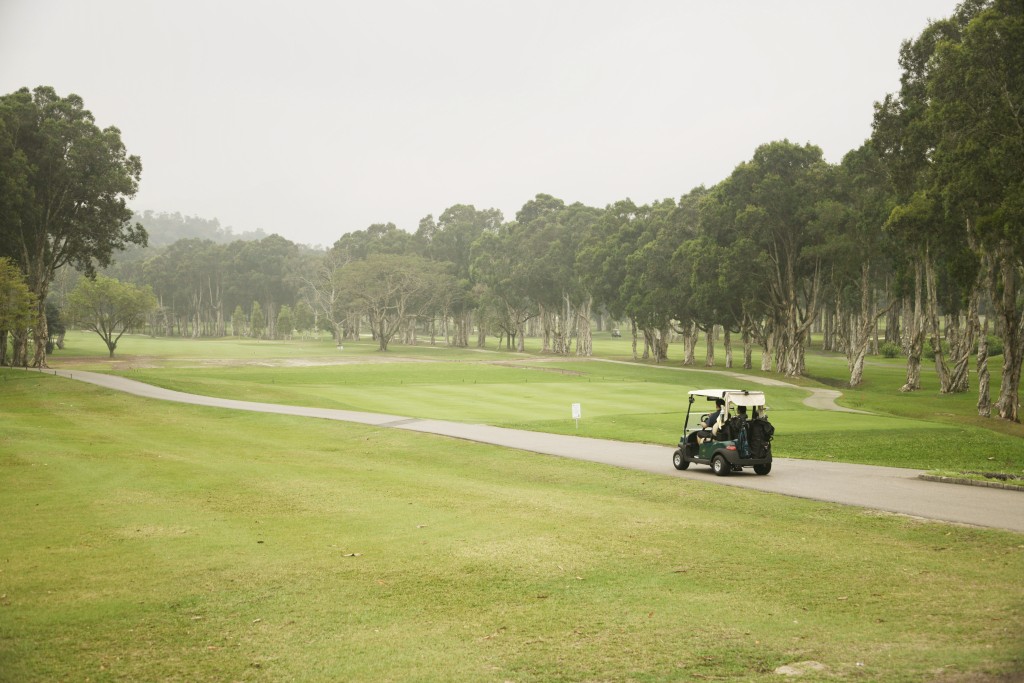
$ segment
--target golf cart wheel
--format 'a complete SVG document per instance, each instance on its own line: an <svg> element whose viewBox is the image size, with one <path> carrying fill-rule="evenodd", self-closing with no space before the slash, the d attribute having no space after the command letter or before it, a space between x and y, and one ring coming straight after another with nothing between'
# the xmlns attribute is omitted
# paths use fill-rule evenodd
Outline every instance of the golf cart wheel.
<svg viewBox="0 0 1024 683"><path fill-rule="evenodd" d="M711 466L714 472L718 476L728 476L731 472L731 466L722 455L715 455L712 461Z"/></svg>
<svg viewBox="0 0 1024 683"><path fill-rule="evenodd" d="M683 449L681 448L675 451L673 455L673 463L674 467L678 470L686 470L689 466L690 463L683 456Z"/></svg>
<svg viewBox="0 0 1024 683"><path fill-rule="evenodd" d="M753 468L756 474L761 475L766 475L770 473L772 467L771 463L764 463L766 464L755 465Z"/></svg>

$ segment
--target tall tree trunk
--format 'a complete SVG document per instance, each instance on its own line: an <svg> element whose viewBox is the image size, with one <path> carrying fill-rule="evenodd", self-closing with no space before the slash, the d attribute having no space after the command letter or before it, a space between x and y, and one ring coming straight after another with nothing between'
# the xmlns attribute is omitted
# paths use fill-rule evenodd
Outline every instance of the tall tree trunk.
<svg viewBox="0 0 1024 683"><path fill-rule="evenodd" d="M584 299L581 305L577 310L576 321L576 356L582 356L589 357L593 355L593 350L591 326L591 310L593 301L593 297L588 294Z"/></svg>
<svg viewBox="0 0 1024 683"><path fill-rule="evenodd" d="M705 367L714 367L715 363L714 340L714 335L715 325L709 325L705 332L706 346L706 352Z"/></svg>
<svg viewBox="0 0 1024 683"><path fill-rule="evenodd" d="M477 348L486 348L487 326L487 314L482 314L478 316L477 333L477 342L476 344ZM499 343L499 350L500 348L500 341Z"/></svg>
<svg viewBox="0 0 1024 683"><path fill-rule="evenodd" d="M551 324L550 315L546 308L543 304L538 304L539 312L539 316L542 326L543 331L542 336L542 345L541 352L546 354L551 352Z"/></svg>
<svg viewBox="0 0 1024 683"><path fill-rule="evenodd" d="M774 327L770 322L766 322L761 344L762 348L761 370L765 372L771 372L773 369L773 361L776 343L775 338L775 331Z"/></svg>
<svg viewBox="0 0 1024 683"><path fill-rule="evenodd" d="M27 329L19 329L11 331L12 346L11 363L11 367L28 367L28 343L29 333Z"/></svg>
<svg viewBox="0 0 1024 683"><path fill-rule="evenodd" d="M683 366L693 366L695 363L695 349L698 338L698 329L696 323L691 321L684 329L684 353Z"/></svg>
<svg viewBox="0 0 1024 683"><path fill-rule="evenodd" d="M753 346L749 329L745 328L744 327L741 338L743 346L743 369L752 369L752 350Z"/></svg>
<svg viewBox="0 0 1024 683"><path fill-rule="evenodd" d="M904 327L907 334L907 359L906 382L900 389L901 393L920 390L920 378L921 360L925 331L922 298L922 272L920 260L915 265L914 305L911 318Z"/></svg>
<svg viewBox="0 0 1024 683"><path fill-rule="evenodd" d="M874 338L877 320L895 307L895 301L891 302L888 307L879 313L875 302L874 289L870 276L871 268L870 263L866 262L861 265L860 292L859 310L849 315L843 326L843 338L839 341L843 344L850 374L849 387L857 387L862 383L865 359Z"/></svg>
<svg viewBox="0 0 1024 683"><path fill-rule="evenodd" d="M997 296L993 297L1002 328L1003 348L1003 364L999 398L996 404L1001 418L1019 423L1019 389L1022 360L1024 356L1024 316L1018 306L1020 285L1018 268L1009 255L1010 250L1006 249L999 257L999 262L996 269L996 280Z"/></svg>
<svg viewBox="0 0 1024 683"><path fill-rule="evenodd" d="M946 394L951 392L951 379L949 370L945 361L942 346L942 339L939 327L939 320L937 312L937 288L934 267L926 252L924 264L926 291L927 323L937 376L940 384L940 393Z"/></svg>
<svg viewBox="0 0 1024 683"><path fill-rule="evenodd" d="M725 367L730 370L733 366L733 355L731 339L731 331L727 326L723 328L723 343L725 351Z"/></svg>
<svg viewBox="0 0 1024 683"><path fill-rule="evenodd" d="M886 325L884 341L897 345L901 345L900 318L901 311L897 307L893 307L886 317Z"/></svg>
<svg viewBox="0 0 1024 683"><path fill-rule="evenodd" d="M971 352L975 349L977 337L980 333L980 322L978 310L980 292L976 287L969 297L968 311L961 325L961 316L947 316L946 334L950 347L950 358L952 365L950 376L950 393L963 393L969 391L969 369Z"/></svg>
<svg viewBox="0 0 1024 683"><path fill-rule="evenodd" d="M990 394L990 374L988 368L988 337L989 324L987 316L983 323L979 334L977 360L978 390L978 397L977 408L979 416L991 417L992 404Z"/></svg>
<svg viewBox="0 0 1024 683"><path fill-rule="evenodd" d="M668 350L671 332L671 326L666 322L663 328L659 330L656 338L655 355L656 364L668 360Z"/></svg>

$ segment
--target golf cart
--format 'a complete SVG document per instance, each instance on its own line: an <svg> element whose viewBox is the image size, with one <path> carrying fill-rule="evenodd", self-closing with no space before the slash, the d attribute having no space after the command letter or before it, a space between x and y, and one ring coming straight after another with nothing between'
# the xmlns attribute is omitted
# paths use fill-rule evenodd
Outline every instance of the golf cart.
<svg viewBox="0 0 1024 683"><path fill-rule="evenodd" d="M725 476L751 466L758 475L767 475L772 469L771 443L775 428L767 420L764 392L757 391L712 389L689 391L689 400L683 434L673 457L673 466L679 470L686 470L691 463L710 465L716 475ZM699 399L707 400L717 411L702 414L699 420L694 415L694 424L691 428L691 414L694 403Z"/></svg>

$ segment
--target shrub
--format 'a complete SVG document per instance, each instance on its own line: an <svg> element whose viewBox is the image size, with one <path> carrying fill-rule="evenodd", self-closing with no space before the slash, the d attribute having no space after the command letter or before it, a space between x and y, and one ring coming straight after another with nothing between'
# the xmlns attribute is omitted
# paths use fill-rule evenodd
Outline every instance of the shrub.
<svg viewBox="0 0 1024 683"><path fill-rule="evenodd" d="M879 348L880 353L886 358L896 358L903 355L903 350L899 344L891 342L883 342Z"/></svg>
<svg viewBox="0 0 1024 683"><path fill-rule="evenodd" d="M934 349L929 338L924 341L922 352L923 356L927 358L934 356ZM944 356L948 356L950 351L950 347L948 342L944 338L940 343L941 350Z"/></svg>
<svg viewBox="0 0 1024 683"><path fill-rule="evenodd" d="M1003 354L1003 342L1002 338L995 335L987 335L988 352L988 356L995 356Z"/></svg>

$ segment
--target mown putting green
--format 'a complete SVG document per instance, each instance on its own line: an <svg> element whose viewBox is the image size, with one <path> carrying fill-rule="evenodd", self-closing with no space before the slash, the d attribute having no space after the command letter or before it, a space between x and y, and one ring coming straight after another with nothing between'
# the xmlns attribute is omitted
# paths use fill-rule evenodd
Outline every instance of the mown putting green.
<svg viewBox="0 0 1024 683"><path fill-rule="evenodd" d="M1017 534L957 527L404 432L307 419L217 410L144 400L37 373L2 370L0 382L0 680L298 680L541 681L777 680L777 666L815 660L827 669L804 677L908 681L975 675L971 680L1023 670L1024 546Z"/></svg>

